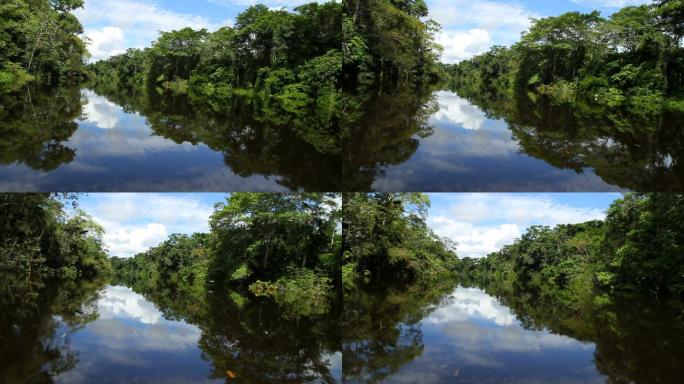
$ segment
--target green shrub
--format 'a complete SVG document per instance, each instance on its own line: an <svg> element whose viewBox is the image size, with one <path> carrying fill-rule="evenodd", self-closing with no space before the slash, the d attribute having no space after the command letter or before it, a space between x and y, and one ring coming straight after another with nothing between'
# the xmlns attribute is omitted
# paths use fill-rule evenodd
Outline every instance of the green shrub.
<svg viewBox="0 0 684 384"><path fill-rule="evenodd" d="M332 283L331 279L309 269L291 269L286 276L281 277L274 282L269 282L257 281L249 286L249 290L258 296L270 296L274 298L277 303L285 307L292 314L296 316L304 316L322 314L327 312L329 307L329 300L332 290Z"/></svg>
<svg viewBox="0 0 684 384"><path fill-rule="evenodd" d="M545 95L549 96L554 102L563 104L564 103L570 103L575 101L576 96L577 92L577 88L576 84L569 82L565 80L560 80L548 85L540 85L538 88L538 92Z"/></svg>
<svg viewBox="0 0 684 384"><path fill-rule="evenodd" d="M0 69L0 93L7 93L15 91L34 79L34 77L30 75L18 65L14 63L8 62L3 65Z"/></svg>

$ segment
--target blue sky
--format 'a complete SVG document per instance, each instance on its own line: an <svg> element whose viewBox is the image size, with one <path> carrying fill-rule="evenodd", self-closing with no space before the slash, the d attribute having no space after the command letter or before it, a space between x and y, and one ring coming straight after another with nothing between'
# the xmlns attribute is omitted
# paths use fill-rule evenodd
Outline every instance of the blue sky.
<svg viewBox="0 0 684 384"><path fill-rule="evenodd" d="M575 223L604 218L606 210L614 200L622 195L614 193L585 193L529 194L523 193L455 194L429 194L431 201L428 224L438 235L449 238L457 243L457 254L461 257L483 257L520 237L531 225L543 225L554 226L558 224Z"/></svg>
<svg viewBox="0 0 684 384"><path fill-rule="evenodd" d="M570 11L590 12L598 9L604 16L608 16L624 6L650 3L651 0L555 0L548 1L530 0L426 0L430 10L430 17L441 24L442 30L437 37L437 42L444 47L442 60L449 63L458 62L484 52L493 45L510 45L519 39L520 33L528 29L531 19L558 15Z"/></svg>

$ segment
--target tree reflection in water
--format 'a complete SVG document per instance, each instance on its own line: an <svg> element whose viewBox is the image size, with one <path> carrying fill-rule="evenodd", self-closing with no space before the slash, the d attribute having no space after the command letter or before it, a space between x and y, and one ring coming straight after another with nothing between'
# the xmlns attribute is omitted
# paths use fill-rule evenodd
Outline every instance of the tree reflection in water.
<svg viewBox="0 0 684 384"><path fill-rule="evenodd" d="M400 87L396 89L379 91L348 97L351 121L347 123L348 139L343 146L344 180L346 190L365 191L392 186L410 190L474 190L487 189L491 191L506 185L507 190L542 190L563 188L563 184L550 184L556 170L574 171L564 175L570 183L575 172L578 183L580 174L597 175L609 187L639 191L684 191L684 112L671 106L654 115L637 110L611 109L580 101L560 104L546 97L539 97L522 91L513 95L500 95L479 90L453 89L460 96L457 101L450 97L451 92ZM515 151L499 142L482 142L486 134L473 136L473 130L482 125L482 121L462 120L468 117L461 115L477 107L482 118L488 121L501 120L507 127L505 137L492 137L493 132L487 131L489 140L507 140L515 147ZM492 166L507 167L508 171L518 175L518 179L508 180L504 175L491 171ZM547 180L524 173L533 165L550 174ZM443 125L443 120L457 112L461 118L449 122L467 131L462 132ZM472 153L468 140L476 140L488 153ZM406 176L421 173L419 180L407 184ZM461 100L470 102L467 106L449 104ZM539 165L531 164L527 157L541 160ZM381 188L377 183L389 176ZM453 166L443 169L439 166L447 163Z"/></svg>
<svg viewBox="0 0 684 384"><path fill-rule="evenodd" d="M64 165L89 160L83 157L89 148L79 148L93 138L84 133L79 137L76 133L84 122L93 122L100 128L127 128L125 118L137 114L143 117L158 142L148 138L143 143L154 147L143 147L138 150L153 152L173 149L173 143L205 144L213 151L223 154L224 162L231 173L243 179L253 176L272 177L284 188L294 190L330 191L339 189L341 182L341 171L339 129L336 118L313 111L302 118L286 119L278 112L278 105L265 105L255 96L236 96L227 102L217 102L155 91L137 92L105 88L101 85L94 89L98 97L107 97L95 104L83 96L93 92L74 88L31 89L2 96L0 111L0 133L3 139L0 145L0 165L24 164L34 170L48 173ZM99 150L113 162L120 162L131 153L109 153L104 149ZM164 172L157 164L149 163L141 167L153 167L152 171ZM17 178L29 180L30 176L22 174ZM163 139L169 139L168 145L160 146ZM137 136L131 139L139 144L141 137ZM126 135L135 135L132 131L121 132ZM83 172L82 164L74 171ZM106 143L110 144L114 138L108 137ZM129 172L130 178L137 177L133 172Z"/></svg>

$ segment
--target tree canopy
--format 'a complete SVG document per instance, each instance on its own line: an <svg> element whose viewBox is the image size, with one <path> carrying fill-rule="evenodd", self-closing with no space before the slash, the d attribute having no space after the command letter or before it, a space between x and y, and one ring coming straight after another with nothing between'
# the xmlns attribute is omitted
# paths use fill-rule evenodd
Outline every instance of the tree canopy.
<svg viewBox="0 0 684 384"><path fill-rule="evenodd" d="M434 43L434 33L440 28L436 22L423 19L429 14L424 0L351 0L345 2L345 13L343 21L343 65L344 80L348 88L365 87L375 82L392 84L399 82L419 83L433 81L440 77L440 68L437 64L440 47Z"/></svg>
<svg viewBox="0 0 684 384"><path fill-rule="evenodd" d="M344 257L343 276L346 284L353 284L355 280L362 279L412 282L418 280L428 281L435 278L447 276L453 269L458 260L451 244L445 239L441 239L433 233L426 223L429 199L426 195L417 193L348 193L343 195L343 219Z"/></svg>
<svg viewBox="0 0 684 384"><path fill-rule="evenodd" d="M106 276L109 272L110 266L102 241L103 229L86 214L75 207L72 213L65 212L63 201L74 201L75 197L70 195L63 197L46 194L17 194L5 193L0 195L0 271L9 272L31 279L62 279L66 280L89 279Z"/></svg>
<svg viewBox="0 0 684 384"><path fill-rule="evenodd" d="M631 6L623 8L606 19L597 12L586 14L575 12L534 20L529 30L523 33L520 41L510 48L494 47L489 52L450 67L449 72L459 87L488 90L504 94L530 89L546 94L562 102L571 102L581 98L613 107L624 106L649 110L656 110L664 105L668 98L680 98L684 88L684 50L682 46L681 11L684 6L681 1L661 1L651 5Z"/></svg>
<svg viewBox="0 0 684 384"><path fill-rule="evenodd" d="M60 82L75 81L85 78L84 62L87 52L85 43L79 36L84 30L79 21L71 12L84 6L83 0L10 0L0 3L0 93L9 92L17 89L27 82L36 78L43 82L53 84Z"/></svg>
<svg viewBox="0 0 684 384"><path fill-rule="evenodd" d="M543 226L533 226L516 242L476 262L475 275L525 287L552 291L559 295L572 297L621 292L637 292L659 298L680 297L684 292L684 260L681 256L681 249L684 244L682 222L684 215L682 196L677 194L628 194L614 202L608 210L606 220L575 224L566 224L551 228Z"/></svg>

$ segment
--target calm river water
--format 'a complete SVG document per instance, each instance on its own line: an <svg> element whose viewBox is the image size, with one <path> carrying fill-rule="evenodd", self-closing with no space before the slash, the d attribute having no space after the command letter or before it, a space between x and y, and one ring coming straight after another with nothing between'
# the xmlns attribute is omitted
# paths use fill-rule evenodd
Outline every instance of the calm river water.
<svg viewBox="0 0 684 384"><path fill-rule="evenodd" d="M629 190L640 191L684 191L684 113L668 110L657 116L643 116L607 110L585 105L556 105L545 99L512 102L504 100L468 99L454 92L445 90L424 94L416 90L402 90L373 97L362 117L352 129L344 157L345 188L356 191L486 192L507 191L535 192L560 191L604 192Z"/></svg>
<svg viewBox="0 0 684 384"><path fill-rule="evenodd" d="M278 191L299 190L330 191L339 189L341 165L338 155L319 152L313 145L302 140L291 126L256 115L251 105L238 102L224 108L201 108L189 102L187 97L164 95L100 95L90 89L49 89L39 94L21 94L7 100L0 100L0 190L25 192L46 191L111 191L134 192L157 191Z"/></svg>

